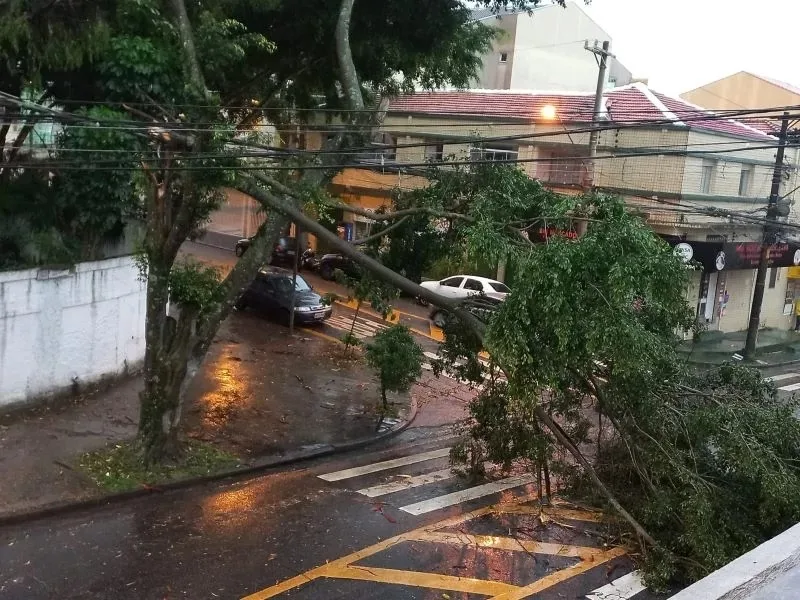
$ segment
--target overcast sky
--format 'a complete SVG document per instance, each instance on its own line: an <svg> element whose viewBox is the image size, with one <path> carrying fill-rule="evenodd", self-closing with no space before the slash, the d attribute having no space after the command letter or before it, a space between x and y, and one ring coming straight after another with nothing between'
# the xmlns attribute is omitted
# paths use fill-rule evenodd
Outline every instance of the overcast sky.
<svg viewBox="0 0 800 600"><path fill-rule="evenodd" d="M654 89L675 95L742 70L782 80L800 87L800 38L794 34L800 21L800 0L593 0L586 10L613 39L612 50L635 77L648 77Z"/></svg>

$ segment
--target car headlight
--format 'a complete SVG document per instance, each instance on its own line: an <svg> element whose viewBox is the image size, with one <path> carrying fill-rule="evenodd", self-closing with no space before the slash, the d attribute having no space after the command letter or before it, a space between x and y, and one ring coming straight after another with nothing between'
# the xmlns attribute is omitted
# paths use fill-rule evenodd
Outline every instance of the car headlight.
<svg viewBox="0 0 800 600"><path fill-rule="evenodd" d="M310 312L313 308L309 306L298 306L294 308L295 312L299 312L303 313L306 312Z"/></svg>

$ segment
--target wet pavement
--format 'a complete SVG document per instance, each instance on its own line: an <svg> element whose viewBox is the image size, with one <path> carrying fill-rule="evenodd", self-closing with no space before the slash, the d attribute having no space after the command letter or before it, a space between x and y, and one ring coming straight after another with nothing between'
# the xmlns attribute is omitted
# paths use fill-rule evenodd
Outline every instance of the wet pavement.
<svg viewBox="0 0 800 600"><path fill-rule="evenodd" d="M482 491L481 484L448 475L447 480L420 484L418 479L433 470L448 469L445 451L452 442L448 427L413 427L393 443L246 480L229 481L155 495L91 511L0 528L0 600L89 599L249 598L315 598L450 599L534 597L540 599L579 598L633 570L624 550L606 544L605 529L597 513L569 506L555 506L542 513L527 483L496 493ZM366 496L364 490L375 484L409 486L378 498ZM410 514L405 508L422 497L439 503L423 514ZM453 490L481 492L479 497L451 502ZM655 597L644 591L628 598L648 600Z"/></svg>
<svg viewBox="0 0 800 600"><path fill-rule="evenodd" d="M184 432L191 438L212 442L243 458L285 453L309 445L345 442L374 434L378 419L376 411L380 396L375 378L367 368L343 355L342 346L333 338L343 332L319 327L298 330L296 337L289 337L287 328L250 311L233 314L222 327L201 370L190 387L184 414ZM53 406L0 417L0 515L98 496L99 491L94 484L74 468L77 456L136 436L141 378L133 377L101 392L91 391ZM439 386L428 373L414 392L424 402L431 386ZM463 407L472 394L463 386L448 379L450 386L458 388L459 405ZM407 414L410 398L395 397L398 419ZM349 309L338 306L334 309L345 314Z"/></svg>

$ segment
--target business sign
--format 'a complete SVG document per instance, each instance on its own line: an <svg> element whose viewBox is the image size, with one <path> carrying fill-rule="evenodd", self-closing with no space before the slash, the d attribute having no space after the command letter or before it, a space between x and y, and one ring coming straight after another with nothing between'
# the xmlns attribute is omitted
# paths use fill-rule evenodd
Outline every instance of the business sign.
<svg viewBox="0 0 800 600"><path fill-rule="evenodd" d="M753 269L757 268L760 260L761 252L761 242L717 242L685 241L676 236L660 236L674 248L675 254L685 262L695 262L700 264L706 272ZM768 267L794 267L800 265L800 246L794 244L782 243L771 246L768 261Z"/></svg>
<svg viewBox="0 0 800 600"><path fill-rule="evenodd" d="M570 240L574 240L578 238L578 232L571 228L567 229L555 227L545 227L543 226L531 232L529 239L534 242L543 242L553 238L565 238Z"/></svg>
<svg viewBox="0 0 800 600"><path fill-rule="evenodd" d="M717 261L716 270L728 270L757 269L761 256L761 242L742 242L740 243L724 243L721 251L722 255ZM800 265L800 247L793 244L781 243L772 245L769 249L768 259L767 263L769 267L790 267Z"/></svg>
<svg viewBox="0 0 800 600"><path fill-rule="evenodd" d="M674 248L674 252L677 257L681 259L682 262L687 263L693 258L694 251L691 245L687 243L678 243Z"/></svg>

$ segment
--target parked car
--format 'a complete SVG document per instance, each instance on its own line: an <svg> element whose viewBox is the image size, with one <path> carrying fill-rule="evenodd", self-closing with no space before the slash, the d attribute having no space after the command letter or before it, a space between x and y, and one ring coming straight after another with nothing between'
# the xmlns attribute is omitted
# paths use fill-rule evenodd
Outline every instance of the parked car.
<svg viewBox="0 0 800 600"><path fill-rule="evenodd" d="M289 267L293 266L296 249L296 239L293 237L286 236L279 238L272 252L269 265L281 265ZM254 237L240 239L236 242L235 254L240 257L248 250Z"/></svg>
<svg viewBox="0 0 800 600"><path fill-rule="evenodd" d="M349 258L339 254L324 254L318 261L317 270L322 278L329 281L335 279L335 272L338 268L348 276L357 279L361 277L361 272L359 266Z"/></svg>
<svg viewBox="0 0 800 600"><path fill-rule="evenodd" d="M236 302L236 309L241 310L248 308L253 308L284 321L288 322L291 308L292 286L293 275L291 270L268 266L260 269L256 277L249 287ZM332 312L332 307L324 303L322 297L314 291L302 276L298 275L296 279L294 315L296 323L312 323L324 321L330 317Z"/></svg>
<svg viewBox="0 0 800 600"><path fill-rule="evenodd" d="M511 291L506 285L501 282L487 278L469 275L457 275L438 281L423 281L420 286L442 296L455 299L465 299L471 296L482 294L487 300L499 303L503 301ZM430 318L436 326L443 327L446 321L447 313L436 306L431 312ZM418 299L423 306L429 304L423 299Z"/></svg>

